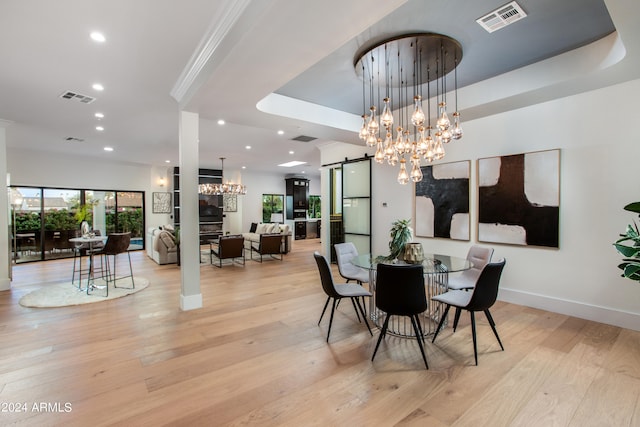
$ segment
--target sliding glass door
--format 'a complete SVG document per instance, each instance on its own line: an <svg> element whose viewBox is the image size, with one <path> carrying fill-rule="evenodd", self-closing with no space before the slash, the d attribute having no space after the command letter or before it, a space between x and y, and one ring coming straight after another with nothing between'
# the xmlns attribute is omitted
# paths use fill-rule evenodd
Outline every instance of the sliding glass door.
<svg viewBox="0 0 640 427"><path fill-rule="evenodd" d="M342 164L342 214L344 233L344 242L353 242L359 253L371 253L371 165L370 158L349 162Z"/></svg>
<svg viewBox="0 0 640 427"><path fill-rule="evenodd" d="M16 263L73 257L73 245L68 240L76 235L82 221L86 220L93 230L99 230L103 236L115 232L131 232L132 240L130 249L144 249L143 233L144 229L144 192L125 192L94 190L50 188L36 187L9 187L12 223L11 239L12 257Z"/></svg>

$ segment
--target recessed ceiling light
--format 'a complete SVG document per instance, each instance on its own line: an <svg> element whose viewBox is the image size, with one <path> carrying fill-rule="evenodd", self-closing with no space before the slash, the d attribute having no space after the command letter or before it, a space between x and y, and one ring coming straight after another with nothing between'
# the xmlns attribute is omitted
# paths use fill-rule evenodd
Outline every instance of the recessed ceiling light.
<svg viewBox="0 0 640 427"><path fill-rule="evenodd" d="M104 131L104 127L100 126L96 126L95 130L96 129L98 131Z"/></svg>
<svg viewBox="0 0 640 427"><path fill-rule="evenodd" d="M307 163L303 161L291 161L286 163L280 164L277 166L286 167L292 167L300 165Z"/></svg>
<svg viewBox="0 0 640 427"><path fill-rule="evenodd" d="M169 160L165 160L165 163L169 163L172 161Z"/></svg>
<svg viewBox="0 0 640 427"><path fill-rule="evenodd" d="M96 83L92 85L92 88L97 91L103 91L104 89L103 85L98 83Z"/></svg>
<svg viewBox="0 0 640 427"><path fill-rule="evenodd" d="M292 155L294 154L294 151L289 151L289 154Z"/></svg>
<svg viewBox="0 0 640 427"><path fill-rule="evenodd" d="M283 135L284 133L284 131L282 130L278 130L278 135Z"/></svg>
<svg viewBox="0 0 640 427"><path fill-rule="evenodd" d="M244 149L250 150L252 147L250 145L248 145L244 147L246 148Z"/></svg>
<svg viewBox="0 0 640 427"><path fill-rule="evenodd" d="M218 125L224 125L225 123L226 122L222 119L220 119L217 121Z"/></svg>
<svg viewBox="0 0 640 427"><path fill-rule="evenodd" d="M100 119L104 118L104 114L99 112L97 112L93 115L97 118Z"/></svg>
<svg viewBox="0 0 640 427"><path fill-rule="evenodd" d="M106 40L105 36L102 33L95 31L90 34L91 39L97 42L101 42L100 43L107 41Z"/></svg>
<svg viewBox="0 0 640 427"><path fill-rule="evenodd" d="M242 169L246 169L246 166L242 166Z"/></svg>
<svg viewBox="0 0 640 427"><path fill-rule="evenodd" d="M104 151L110 152L114 151L114 148L112 147L106 146L102 149L104 149Z"/></svg>

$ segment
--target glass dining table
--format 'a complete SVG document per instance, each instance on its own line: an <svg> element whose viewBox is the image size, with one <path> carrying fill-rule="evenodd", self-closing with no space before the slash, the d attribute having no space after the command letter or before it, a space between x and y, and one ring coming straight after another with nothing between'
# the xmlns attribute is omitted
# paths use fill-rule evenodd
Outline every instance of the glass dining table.
<svg viewBox="0 0 640 427"><path fill-rule="evenodd" d="M428 306L427 310L419 316L423 332L426 336L434 334L444 309L443 304L430 300L434 296L446 292L449 273L460 272L472 268L473 264L468 259L442 254L426 254L422 264L425 277L425 289ZM375 302L376 294L375 289L377 262L371 258L371 254L362 254L352 259L353 265L369 270L369 284L372 295L370 302L370 318L378 327L382 327L386 313L378 309ZM405 316L395 316L390 319L387 333L404 338L415 338L414 332L410 319ZM393 264L403 264L405 261L397 261Z"/></svg>

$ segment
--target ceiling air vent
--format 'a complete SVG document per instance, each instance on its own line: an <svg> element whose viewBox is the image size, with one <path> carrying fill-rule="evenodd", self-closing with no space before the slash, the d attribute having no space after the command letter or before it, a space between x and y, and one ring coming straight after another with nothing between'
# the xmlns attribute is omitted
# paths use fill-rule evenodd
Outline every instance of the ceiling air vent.
<svg viewBox="0 0 640 427"><path fill-rule="evenodd" d="M292 138L292 140L304 142L309 142L317 139L317 138L309 136L302 135Z"/></svg>
<svg viewBox="0 0 640 427"><path fill-rule="evenodd" d="M64 91L60 96L60 98L71 100L74 100L84 104L89 104L96 100L96 98L85 95L70 91Z"/></svg>
<svg viewBox="0 0 640 427"><path fill-rule="evenodd" d="M477 23L490 33L507 26L527 16L521 6L517 4L517 2L513 1L482 17L476 20Z"/></svg>
<svg viewBox="0 0 640 427"><path fill-rule="evenodd" d="M67 137L63 139L68 142L84 142L85 140L80 138L72 137Z"/></svg>

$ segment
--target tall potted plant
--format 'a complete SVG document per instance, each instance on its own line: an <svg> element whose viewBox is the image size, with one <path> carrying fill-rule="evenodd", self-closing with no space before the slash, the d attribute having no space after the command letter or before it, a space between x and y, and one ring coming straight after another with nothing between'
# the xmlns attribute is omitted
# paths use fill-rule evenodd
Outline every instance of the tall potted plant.
<svg viewBox="0 0 640 427"><path fill-rule="evenodd" d="M640 233L637 225L634 220L633 224L628 224L624 234L620 234L620 238L614 244L615 249L624 257L622 261L618 266L622 271L622 276L635 281L640 281ZM640 202L633 202L623 208L628 211L640 214Z"/></svg>

